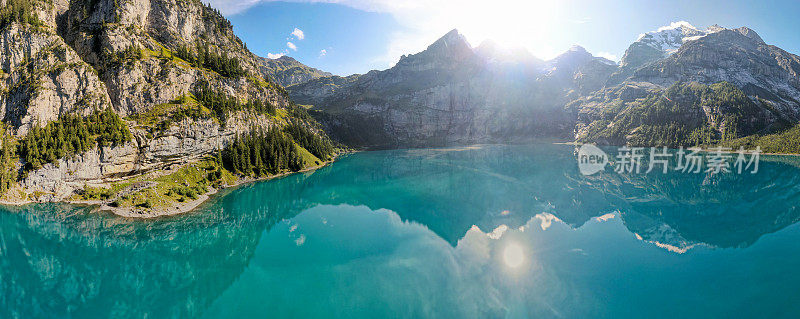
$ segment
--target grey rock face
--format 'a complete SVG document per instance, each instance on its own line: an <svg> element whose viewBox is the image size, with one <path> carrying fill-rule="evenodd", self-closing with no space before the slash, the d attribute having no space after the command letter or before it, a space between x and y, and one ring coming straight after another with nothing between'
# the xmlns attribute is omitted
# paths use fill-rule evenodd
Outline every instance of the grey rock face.
<svg viewBox="0 0 800 319"><path fill-rule="evenodd" d="M57 35L44 31L30 31L17 24L14 24L0 33L0 63L2 67L0 103L0 117L14 129L16 135L23 136L32 126L55 120L61 115L71 112L87 113L96 107L103 108L110 105L105 86L99 79L90 66L84 62Z"/></svg>
<svg viewBox="0 0 800 319"><path fill-rule="evenodd" d="M346 77L335 76L323 77L314 79L287 87L290 97L294 100L313 105L319 105L325 99L332 96L340 88L351 83L356 81L361 75L357 74Z"/></svg>
<svg viewBox="0 0 800 319"><path fill-rule="evenodd" d="M648 82L663 86L667 86L678 81L710 84L723 81L732 83L754 99L766 100L779 112L780 116L793 123L800 121L800 58L777 47L766 44L753 30L744 27L737 29L719 31L687 43L671 56L636 71L630 80L640 82Z"/></svg>
<svg viewBox="0 0 800 319"><path fill-rule="evenodd" d="M527 54L501 54L488 43L474 50L457 31L453 30L418 54L403 57L393 68L348 78L332 77L318 79L289 87L290 95L299 103L315 105L315 114L334 136L347 144L379 148L405 146L416 147L440 145L520 141L542 136L570 136L573 124L569 114L562 109L572 94L600 86L616 66L609 61L603 61L585 52L575 59L567 55L561 60L553 61L545 71L544 63Z"/></svg>
<svg viewBox="0 0 800 319"><path fill-rule="evenodd" d="M685 22L678 22L666 27L659 28L659 30L645 33L640 36L626 51L620 61L620 68L609 79L607 85L612 86L620 83L632 75L635 70L649 63L657 61L674 53L686 42L724 29L715 25L704 31L700 30Z"/></svg>
<svg viewBox="0 0 800 319"><path fill-rule="evenodd" d="M195 121L187 119L170 128L155 138L148 138L144 131L136 131L134 140L130 143L115 147L104 147L70 158L61 159L57 163L45 165L42 169L33 172L22 182L26 192L35 192L48 194L38 199L45 201L58 201L66 199L76 191L82 190L84 185L118 180L129 176L164 168L171 165L181 165L195 161L210 153L223 147L238 135L245 133L254 127L268 128L276 124L266 117L237 116L228 120L224 129L212 120L203 120Z"/></svg>
<svg viewBox="0 0 800 319"><path fill-rule="evenodd" d="M10 124L16 136L22 137L34 126L47 124L65 114L89 114L96 109L111 108L122 117L140 114L186 95L200 82L208 83L212 88L243 101L260 100L281 108L289 106L288 96L282 88L261 78L259 58L250 52L234 34L228 21L198 1L168 0L120 0L75 1L34 1L37 14L46 25L37 27L15 23L0 32L0 116L4 123ZM198 159L226 145L231 139L256 127L265 128L280 124L271 118L245 112L240 112L229 117L224 126L211 119L189 120L174 123L155 136L140 129L135 121L127 121L134 136L133 142L116 147L106 147L61 160L29 173L21 183L23 192L45 194L35 199L41 201L56 201L65 199L88 183L101 183L134 176L176 164L184 164ZM199 43L214 53L237 59L249 76L227 78L212 70L198 68L176 57L174 53L181 47L194 48ZM141 56L125 56L132 47L141 52Z"/></svg>
<svg viewBox="0 0 800 319"><path fill-rule="evenodd" d="M624 68L633 64L624 57L621 67L607 84L613 82L613 77L626 72L628 76L624 82L587 95L570 104L569 108L577 118L575 136L578 140L612 144L639 143L647 140L637 128L677 132L678 128L704 127L719 139L732 137L722 135L729 134L739 137L757 133L762 134L775 132L800 122L800 57L765 43L757 33L749 28L725 29L718 26L712 26L700 36L684 37L682 45L662 58L656 58L633 70ZM681 101L683 94L675 94L670 98L664 98L668 92L667 88L677 84L679 89L705 85L710 86L724 81L733 86L716 92L721 97L700 102ZM641 103L653 104L654 99L674 106L672 118L657 120L644 120L645 114L630 113ZM597 140L593 136L604 136L604 132L615 132L615 141ZM636 42L625 55L640 58L645 56L635 54ZM653 48L643 43L638 43L640 48ZM719 105L719 100L733 101ZM638 113L649 113L639 109ZM654 49L653 54L662 52Z"/></svg>

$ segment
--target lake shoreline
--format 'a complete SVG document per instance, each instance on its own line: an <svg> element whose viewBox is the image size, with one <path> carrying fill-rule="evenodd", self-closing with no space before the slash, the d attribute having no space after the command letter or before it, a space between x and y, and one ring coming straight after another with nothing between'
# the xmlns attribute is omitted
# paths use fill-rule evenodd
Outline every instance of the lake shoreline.
<svg viewBox="0 0 800 319"><path fill-rule="evenodd" d="M174 216L191 212L206 202L222 190L235 188L251 183L262 182L285 177L295 174L311 172L334 163L340 154L336 154L331 160L323 162L318 165L310 167L294 172L286 172L265 177L255 178L249 177L239 178L232 184L217 188L209 187L205 194L199 195L197 199L181 203L177 203L174 207L150 209L143 209L135 207L127 207L123 208L110 206L106 203L95 203L66 201L70 204L86 204L94 206L99 206L94 210L109 212L124 218L149 219Z"/></svg>
<svg viewBox="0 0 800 319"><path fill-rule="evenodd" d="M334 155L332 159L310 167L294 172L286 172L274 175L259 178L245 177L240 177L233 183L228 185L224 185L220 188L208 187L207 192L190 201L176 203L167 207L152 208L128 207L116 207L110 206L110 202L106 200L72 200L66 199L50 203L62 203L71 205L93 207L92 212L107 212L120 217L146 220L180 215L193 211L199 207L221 191L238 187L248 184L287 177L294 174L311 172L329 165L335 162L340 155L355 153L355 150ZM5 206L20 207L32 204L40 204L45 202L28 200L20 201L10 201L0 200L0 206Z"/></svg>
<svg viewBox="0 0 800 319"><path fill-rule="evenodd" d="M354 153L361 151L349 151L338 154L328 161L323 162L318 165L306 168L296 172L286 172L270 176L257 178L246 177L237 179L234 183L217 188L209 187L207 192L190 201L176 203L168 207L155 208L127 207L116 207L110 206L110 202L102 200L64 200L52 202L83 206L94 207L93 212L108 212L120 217L138 219L151 219L181 215L193 211L223 190L232 189L243 185L286 177L298 173L304 173L314 171L334 163L342 155ZM43 202L29 200L21 201L6 201L0 200L0 206L12 206L19 207ZM800 154L784 153L759 153L765 156L794 157L799 157ZM577 147L589 143L567 142L550 142L554 145L569 145ZM465 146L454 146L451 148L464 149L470 149L481 146L477 144ZM714 149L702 148L700 152L711 153L718 151ZM722 153L734 154L738 152L726 150ZM753 152L745 152L745 154L753 154ZM604 146L614 147L612 144Z"/></svg>

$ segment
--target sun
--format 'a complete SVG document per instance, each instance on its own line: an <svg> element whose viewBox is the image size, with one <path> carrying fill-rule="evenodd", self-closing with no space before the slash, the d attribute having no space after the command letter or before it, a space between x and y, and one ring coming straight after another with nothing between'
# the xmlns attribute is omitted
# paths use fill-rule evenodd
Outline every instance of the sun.
<svg viewBox="0 0 800 319"><path fill-rule="evenodd" d="M519 245L515 243L509 243L505 248L503 254L503 258L505 265L511 268L518 268L523 264L525 260L525 256L523 248Z"/></svg>
<svg viewBox="0 0 800 319"><path fill-rule="evenodd" d="M475 45L489 38L499 45L511 48L522 47L533 49L541 45L548 33L556 32L553 27L553 17L558 9L556 1L536 0L527 1L509 0L481 1L468 0L458 6L452 18L459 29Z"/></svg>

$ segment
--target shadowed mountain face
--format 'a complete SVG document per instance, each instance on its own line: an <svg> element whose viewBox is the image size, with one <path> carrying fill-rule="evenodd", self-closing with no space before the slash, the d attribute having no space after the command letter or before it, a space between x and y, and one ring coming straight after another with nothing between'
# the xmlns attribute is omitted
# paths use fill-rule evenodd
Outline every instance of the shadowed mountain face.
<svg viewBox="0 0 800 319"><path fill-rule="evenodd" d="M299 103L315 105L314 113L336 138L349 145L382 148L520 141L539 136L553 136L566 137L571 134L573 119L562 109L565 103L580 92L587 92L599 89L616 66L613 62L593 57L582 48L575 48L556 59L546 63L521 50L505 52L489 42L473 49L457 31L453 30L421 52L401 58L397 65L390 69L347 78L322 78L289 87L290 96Z"/></svg>
<svg viewBox="0 0 800 319"><path fill-rule="evenodd" d="M346 77L323 77L288 87L291 97L301 103L315 106L312 113L343 143L358 147L387 148L456 145L489 142L517 142L543 136L609 144L669 146L711 144L761 134L780 132L800 122L800 57L765 43L757 33L749 28L727 29L714 25L702 31L686 23L677 23L642 35L628 49L619 64L593 56L578 45L550 61L541 61L522 49L506 50L489 41L473 49L455 29L420 53L404 57L391 69Z"/></svg>

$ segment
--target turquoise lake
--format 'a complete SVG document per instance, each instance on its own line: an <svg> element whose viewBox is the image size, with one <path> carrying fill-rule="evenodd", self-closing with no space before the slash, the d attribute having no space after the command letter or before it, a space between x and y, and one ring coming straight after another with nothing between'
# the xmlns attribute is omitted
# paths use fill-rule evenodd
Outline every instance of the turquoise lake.
<svg viewBox="0 0 800 319"><path fill-rule="evenodd" d="M579 174L574 145L537 144L524 146L483 146L464 148L363 152L341 157L336 163L319 170L224 191L190 214L150 221L125 219L79 207L55 204L0 208L0 318L492 318L657 317L699 318L800 317L800 159L793 157L762 157L758 173L695 174L679 172L619 175L611 169L589 177Z"/></svg>

